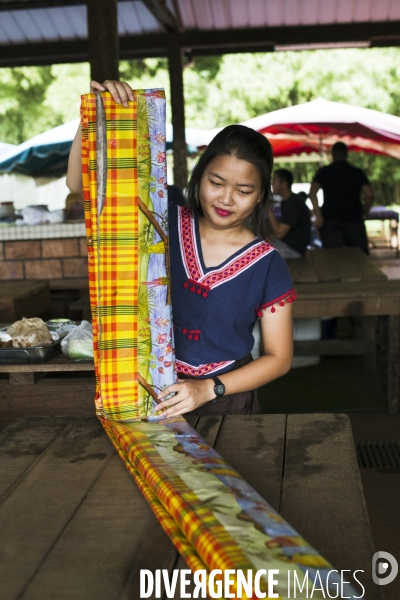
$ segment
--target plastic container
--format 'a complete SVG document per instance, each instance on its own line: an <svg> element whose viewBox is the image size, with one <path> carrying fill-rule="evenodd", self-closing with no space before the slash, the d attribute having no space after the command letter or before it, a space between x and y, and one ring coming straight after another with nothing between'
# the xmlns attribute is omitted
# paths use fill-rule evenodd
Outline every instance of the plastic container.
<svg viewBox="0 0 400 600"><path fill-rule="evenodd" d="M4 365L19 364L38 364L45 363L59 353L59 348L60 340L56 340L52 344L47 346L21 347L16 348L12 347L0 348L0 364Z"/></svg>

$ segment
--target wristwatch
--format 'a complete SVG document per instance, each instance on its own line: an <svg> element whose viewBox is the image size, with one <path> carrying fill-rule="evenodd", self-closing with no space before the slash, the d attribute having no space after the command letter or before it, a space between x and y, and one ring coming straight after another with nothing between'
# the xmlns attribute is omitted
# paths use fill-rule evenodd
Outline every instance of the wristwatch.
<svg viewBox="0 0 400 600"><path fill-rule="evenodd" d="M225 386L218 377L214 377L212 378L215 384L214 387L214 392L216 396L212 401L211 399L211 404L216 402L218 398L222 397L225 393Z"/></svg>

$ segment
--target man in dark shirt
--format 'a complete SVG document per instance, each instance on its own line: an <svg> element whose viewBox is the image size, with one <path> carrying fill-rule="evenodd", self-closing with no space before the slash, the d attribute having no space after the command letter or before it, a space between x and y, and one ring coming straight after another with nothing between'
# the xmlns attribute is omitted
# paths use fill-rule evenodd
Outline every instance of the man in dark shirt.
<svg viewBox="0 0 400 600"><path fill-rule="evenodd" d="M315 176L310 189L310 197L316 217L316 225L320 230L321 241L324 247L360 246L368 255L368 241L363 218L363 209L366 215L373 204L373 190L368 179L362 170L351 165L347 160L347 146L341 142L337 142L332 147L332 157L333 161L330 165L320 168ZM318 208L317 192L322 187L324 194L324 203L322 207ZM364 198L364 208L360 198L361 193Z"/></svg>
<svg viewBox="0 0 400 600"><path fill-rule="evenodd" d="M292 192L291 188L293 181L293 176L291 172L286 169L279 169L275 171L272 183L273 193L282 197L281 207L281 218L277 220L271 211L270 218L270 222L274 237L273 244L284 258L297 258L304 255L310 242L311 228L311 221L309 211L304 201L298 196Z"/></svg>

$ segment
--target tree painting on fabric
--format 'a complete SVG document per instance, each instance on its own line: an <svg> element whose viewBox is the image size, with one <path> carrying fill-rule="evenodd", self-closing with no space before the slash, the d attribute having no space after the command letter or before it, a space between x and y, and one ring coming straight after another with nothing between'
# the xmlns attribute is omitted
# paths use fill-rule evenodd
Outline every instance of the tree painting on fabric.
<svg viewBox="0 0 400 600"><path fill-rule="evenodd" d="M115 104L108 93L83 95L81 112L84 198L88 241L90 292L93 322L97 387L96 398L97 413L108 418L129 420L146 417L150 412L159 391L175 381L172 319L170 302L165 135L165 101L163 90L138 90L128 109ZM97 368L101 358L102 370ZM103 177L97 175L102 171Z"/></svg>

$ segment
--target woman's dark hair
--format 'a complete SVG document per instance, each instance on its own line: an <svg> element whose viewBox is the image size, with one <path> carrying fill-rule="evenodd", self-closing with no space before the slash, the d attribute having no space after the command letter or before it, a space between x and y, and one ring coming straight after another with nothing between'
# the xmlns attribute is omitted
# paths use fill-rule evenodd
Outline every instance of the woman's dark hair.
<svg viewBox="0 0 400 600"><path fill-rule="evenodd" d="M238 159L251 163L258 170L261 180L261 200L247 220L246 226L263 239L268 238L267 221L267 213L271 198L271 175L273 167L273 154L271 145L266 137L252 129L242 125L230 125L218 133L210 143L194 167L187 189L187 199L189 206L193 212L201 215L202 211L199 200L200 183L206 168L210 162L221 156L233 156Z"/></svg>

